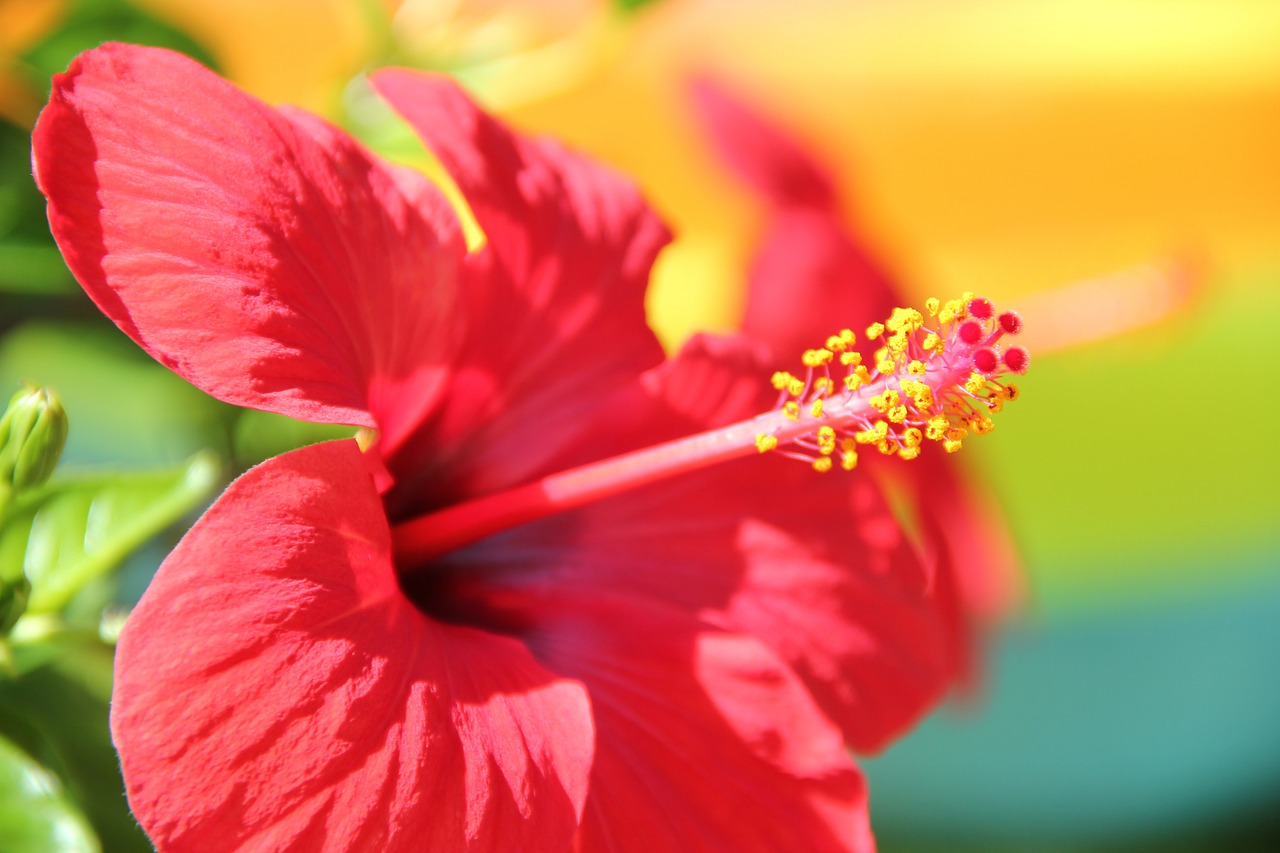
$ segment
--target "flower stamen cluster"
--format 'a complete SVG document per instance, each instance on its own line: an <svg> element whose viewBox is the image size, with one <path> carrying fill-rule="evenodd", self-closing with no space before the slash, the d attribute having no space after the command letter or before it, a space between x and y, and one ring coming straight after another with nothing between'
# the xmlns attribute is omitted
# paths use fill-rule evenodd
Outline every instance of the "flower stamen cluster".
<svg viewBox="0 0 1280 853"><path fill-rule="evenodd" d="M774 373L770 382L780 393L775 409L792 423L760 432L755 439L759 452L777 451L810 463L819 473L831 470L837 462L846 471L857 467L859 447L873 447L880 453L910 460L919 456L926 441L939 442L948 453L959 450L966 436L988 434L995 426L990 418L1018 395L1018 387L1001 379L1008 373L1025 373L1030 357L1023 346L1004 346L1002 340L1021 331L1021 318L1012 311L998 313L990 300L969 294L943 303L934 297L925 301L925 312L897 307L885 321L874 323L866 329L867 342L878 345L868 362L854 347L858 336L847 328L828 338L823 346L802 353L803 378L785 370Z"/></svg>

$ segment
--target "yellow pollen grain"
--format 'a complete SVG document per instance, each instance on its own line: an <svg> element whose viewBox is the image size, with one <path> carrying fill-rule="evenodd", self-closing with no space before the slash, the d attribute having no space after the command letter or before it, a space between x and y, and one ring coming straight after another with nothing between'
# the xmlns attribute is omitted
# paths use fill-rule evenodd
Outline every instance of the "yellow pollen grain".
<svg viewBox="0 0 1280 853"><path fill-rule="evenodd" d="M876 369L882 374L891 374L896 372L896 363L888 359L882 359L877 362Z"/></svg>
<svg viewBox="0 0 1280 853"><path fill-rule="evenodd" d="M980 393L986 388L987 382L986 378L977 372L973 372L966 381L964 386L967 391L972 394L976 394Z"/></svg>
<svg viewBox="0 0 1280 853"><path fill-rule="evenodd" d="M841 364L845 366L855 365L860 365L862 360L861 354L855 351L848 351L842 353L840 358Z"/></svg>
<svg viewBox="0 0 1280 853"><path fill-rule="evenodd" d="M799 415L799 404L795 401L789 401L783 405L782 410L785 416L791 420L798 421Z"/></svg>
<svg viewBox="0 0 1280 853"><path fill-rule="evenodd" d="M813 460L812 466L814 470L820 473L825 473L831 470L833 463L831 457L827 456L822 456Z"/></svg>
<svg viewBox="0 0 1280 853"><path fill-rule="evenodd" d="M1010 402L1015 401L1018 397L1020 392L1017 386L1011 383L1005 386L1004 385L1003 395L1006 400Z"/></svg>
<svg viewBox="0 0 1280 853"><path fill-rule="evenodd" d="M900 458L907 461L915 459L920 455L921 451L920 446L907 446L901 448L898 453Z"/></svg>
<svg viewBox="0 0 1280 853"><path fill-rule="evenodd" d="M803 394L805 390L805 384L802 380L793 377L790 382L787 389L790 395L797 397Z"/></svg>
<svg viewBox="0 0 1280 853"><path fill-rule="evenodd" d="M918 360L911 360L907 367L908 372L913 375L922 376L926 374L926 367L924 363Z"/></svg>
<svg viewBox="0 0 1280 853"><path fill-rule="evenodd" d="M890 422L899 424L905 421L908 413L907 408L901 404L890 409L886 414L886 416Z"/></svg>
<svg viewBox="0 0 1280 853"><path fill-rule="evenodd" d="M930 297L925 300L925 306L926 310L930 316L936 316L940 308L941 304L940 300L935 297Z"/></svg>
<svg viewBox="0 0 1280 853"><path fill-rule="evenodd" d="M815 394L822 396L828 395L834 384L830 378L824 376L815 380L813 388Z"/></svg>
<svg viewBox="0 0 1280 853"><path fill-rule="evenodd" d="M861 377L856 374L850 374L843 379L843 381L846 388L851 391L855 390L864 383Z"/></svg>
<svg viewBox="0 0 1280 853"><path fill-rule="evenodd" d="M858 461L858 456L855 450L845 450L841 456L841 467L846 471L851 471L856 468Z"/></svg>
<svg viewBox="0 0 1280 853"><path fill-rule="evenodd" d="M757 448L760 453L764 453L776 449L779 442L776 436L761 433L757 435L755 443Z"/></svg>
<svg viewBox="0 0 1280 853"><path fill-rule="evenodd" d="M843 339L838 335L834 335L827 338L826 343L826 348L834 353L839 353L844 351L847 349L847 345Z"/></svg>
<svg viewBox="0 0 1280 853"><path fill-rule="evenodd" d="M919 447L923 441L923 435L920 429L913 427L906 429L902 436L902 441L906 447Z"/></svg>
<svg viewBox="0 0 1280 853"><path fill-rule="evenodd" d="M786 388L792 379L792 375L788 372L784 371L776 371L771 378L771 384L774 389L780 391Z"/></svg>
<svg viewBox="0 0 1280 853"><path fill-rule="evenodd" d="M945 439L947 431L949 427L949 423L946 417L942 415L937 415L929 419L926 426L926 436L930 439L935 441Z"/></svg>
<svg viewBox="0 0 1280 853"><path fill-rule="evenodd" d="M947 439L947 440L943 442L943 447L947 453L954 453L961 449L962 443L960 440Z"/></svg>
<svg viewBox="0 0 1280 853"><path fill-rule="evenodd" d="M924 338L921 344L924 350L933 350L940 342L939 336L937 334L930 332Z"/></svg>
<svg viewBox="0 0 1280 853"><path fill-rule="evenodd" d="M881 323L876 322L867 327L866 332L866 337L869 339L876 339L883 335L886 327Z"/></svg>
<svg viewBox="0 0 1280 853"><path fill-rule="evenodd" d="M819 418L823 417L823 399L819 399L814 401L810 409L811 415L815 418Z"/></svg>

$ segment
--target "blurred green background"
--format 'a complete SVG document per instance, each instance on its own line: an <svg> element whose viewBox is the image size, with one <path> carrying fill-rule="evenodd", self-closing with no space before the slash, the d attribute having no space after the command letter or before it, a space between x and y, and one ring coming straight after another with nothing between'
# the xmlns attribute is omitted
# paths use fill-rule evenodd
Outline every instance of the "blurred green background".
<svg viewBox="0 0 1280 853"><path fill-rule="evenodd" d="M765 211L718 165L689 113L684 86L694 73L722 79L792 130L835 170L857 228L918 296L976 290L1026 312L1048 329L1017 404L1001 417L996 437L963 454L971 474L997 493L1026 565L1021 604L988 634L981 686L868 764L874 825L886 851L1267 850L1280 846L1280 682L1280 460L1263 427L1280 413L1264 368L1280 355L1280 5L1258 2L951 0L459 3L363 0L137 0L0 0L0 395L32 382L60 393L72 424L61 473L4 526L0 557L23 547L34 588L78 590L37 594L0 660L0 831L3 850L149 849L128 815L105 724L113 630L191 514L244 467L290 447L336 433L216 403L153 363L99 315L62 267L30 176L29 130L54 74L76 53L110 38L169 46L190 53L268 101L298 103L343 123L386 152L412 160L419 155L358 82L363 69L394 63L449 70L517 126L555 134L632 174L680 235L656 271L649 313L672 347L694 328L732 329L741 313L742 281ZM1151 307L1151 322L1113 330L1106 298L1051 299L1068 284L1174 256L1195 258L1191 293Z"/></svg>

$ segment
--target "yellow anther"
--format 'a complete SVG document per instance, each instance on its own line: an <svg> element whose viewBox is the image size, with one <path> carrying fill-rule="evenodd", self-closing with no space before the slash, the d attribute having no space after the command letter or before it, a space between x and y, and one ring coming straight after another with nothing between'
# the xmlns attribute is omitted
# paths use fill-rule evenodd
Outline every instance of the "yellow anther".
<svg viewBox="0 0 1280 853"><path fill-rule="evenodd" d="M857 433L853 436L857 444L873 444L882 442L886 439L888 431L888 424L882 421L879 421L871 428Z"/></svg>
<svg viewBox="0 0 1280 853"><path fill-rule="evenodd" d="M925 364L918 360L912 360L909 363L907 368L908 372L914 375L921 376L925 375L927 369Z"/></svg>
<svg viewBox="0 0 1280 853"><path fill-rule="evenodd" d="M998 394L987 398L986 404L990 412L994 414L1001 412L1004 404L1004 400L1002 396Z"/></svg>
<svg viewBox="0 0 1280 853"><path fill-rule="evenodd" d="M780 391L788 387L794 378L789 372L783 371L777 371L772 375L771 380L772 387L776 390Z"/></svg>
<svg viewBox="0 0 1280 853"><path fill-rule="evenodd" d="M783 405L782 410L786 417L794 421L798 421L799 415L799 404L795 401L788 401Z"/></svg>
<svg viewBox="0 0 1280 853"><path fill-rule="evenodd" d="M907 447L919 447L923 441L923 435L920 429L912 427L904 431L902 435L902 442Z"/></svg>
<svg viewBox="0 0 1280 853"><path fill-rule="evenodd" d="M841 354L840 360L842 365L847 366L861 364L862 360L861 354L855 351L846 351Z"/></svg>
<svg viewBox="0 0 1280 853"><path fill-rule="evenodd" d="M994 423L990 418L976 414L970 421L970 426L975 433L981 435L986 434L992 431L994 427Z"/></svg>
<svg viewBox="0 0 1280 853"><path fill-rule="evenodd" d="M943 447L947 453L953 453L961 449L962 443L959 439L955 440L950 439L943 441Z"/></svg>
<svg viewBox="0 0 1280 853"><path fill-rule="evenodd" d="M834 385L833 381L828 377L824 376L818 378L814 381L813 388L814 393L820 396L828 396Z"/></svg>
<svg viewBox="0 0 1280 853"><path fill-rule="evenodd" d="M892 374L896 372L896 364L894 361L887 359L877 361L876 370L882 374Z"/></svg>
<svg viewBox="0 0 1280 853"><path fill-rule="evenodd" d="M953 322L956 318L956 312L949 307L945 307L937 314L939 322L946 324Z"/></svg>
<svg viewBox="0 0 1280 853"><path fill-rule="evenodd" d="M856 334L850 329L845 328L840 331L839 336L846 348L850 347L856 343Z"/></svg>
<svg viewBox="0 0 1280 853"><path fill-rule="evenodd" d="M789 394L794 397L799 397L805 392L805 383L800 379L793 377L790 381L787 388Z"/></svg>
<svg viewBox="0 0 1280 853"><path fill-rule="evenodd" d="M930 332L924 338L921 344L924 350L934 350L940 342L940 338L937 334Z"/></svg>
<svg viewBox="0 0 1280 853"><path fill-rule="evenodd" d="M958 441L968 436L968 430L963 427L957 426L953 426L948 429L945 436L947 440Z"/></svg>
<svg viewBox="0 0 1280 853"><path fill-rule="evenodd" d="M911 460L917 458L921 452L920 446L908 446L906 447L902 447L898 452L899 457L904 460Z"/></svg>
<svg viewBox="0 0 1280 853"><path fill-rule="evenodd" d="M916 331L923 323L923 318L918 310L907 308L895 308L885 325L890 330L895 332L910 331Z"/></svg>
<svg viewBox="0 0 1280 853"><path fill-rule="evenodd" d="M843 339L838 335L834 335L827 338L825 347L835 353L840 353L847 349L847 345Z"/></svg>
<svg viewBox="0 0 1280 853"><path fill-rule="evenodd" d="M846 437L841 440L840 445L841 450L846 453L852 452L856 452L856 441L852 438Z"/></svg>
<svg viewBox="0 0 1280 853"><path fill-rule="evenodd" d="M972 394L980 394L987 386L987 381L985 377L977 372L973 372L966 381L964 386L967 391Z"/></svg>
<svg viewBox="0 0 1280 853"><path fill-rule="evenodd" d="M935 297L930 297L925 300L925 307L930 316L937 316L941 304L939 299Z"/></svg>
<svg viewBox="0 0 1280 853"><path fill-rule="evenodd" d="M946 417L942 415L937 415L929 419L926 426L926 435L929 439L937 441L944 439L949 428L949 423Z"/></svg>
<svg viewBox="0 0 1280 853"><path fill-rule="evenodd" d="M764 453L776 449L779 442L776 436L761 433L757 435L755 443L758 451Z"/></svg>
<svg viewBox="0 0 1280 853"><path fill-rule="evenodd" d="M906 419L908 412L906 406L900 405L890 408L886 415L887 419L893 423L903 423Z"/></svg>
<svg viewBox="0 0 1280 853"><path fill-rule="evenodd" d="M822 456L815 459L812 464L813 469L820 473L824 473L830 471L833 464L832 459L828 456Z"/></svg>
<svg viewBox="0 0 1280 853"><path fill-rule="evenodd" d="M1011 383L1003 387L1003 395L1006 400L1011 402L1016 400L1019 395L1019 390L1017 386Z"/></svg>
<svg viewBox="0 0 1280 853"><path fill-rule="evenodd" d="M908 344L908 338L905 332L899 331L890 337L887 342L887 348L889 352L896 356L900 356L906 351Z"/></svg>
<svg viewBox="0 0 1280 853"><path fill-rule="evenodd" d="M962 293L960 300L962 304L966 305L974 299L975 293L971 291L966 291Z"/></svg>
<svg viewBox="0 0 1280 853"><path fill-rule="evenodd" d="M876 322L867 327L866 332L866 337L869 339L875 339L880 337L885 332L885 326L881 323Z"/></svg>
<svg viewBox="0 0 1280 853"><path fill-rule="evenodd" d="M825 455L830 455L834 452L836 445L836 434L834 429L828 426L822 426L818 431L816 436L820 452Z"/></svg>
<svg viewBox="0 0 1280 853"><path fill-rule="evenodd" d="M901 400L900 394L896 391L891 389L887 389L881 394L871 397L868 402L875 408L883 413L900 404Z"/></svg>
<svg viewBox="0 0 1280 853"><path fill-rule="evenodd" d="M864 366L859 365L853 372L844 378L845 387L849 390L855 390L862 385L870 383L871 379L868 369Z"/></svg>
<svg viewBox="0 0 1280 853"><path fill-rule="evenodd" d="M816 399L813 403L810 409L812 417L817 418L823 418L823 399Z"/></svg>
<svg viewBox="0 0 1280 853"><path fill-rule="evenodd" d="M852 450L845 450L841 456L841 465L844 471L852 471L857 466L858 458L856 451Z"/></svg>
<svg viewBox="0 0 1280 853"><path fill-rule="evenodd" d="M884 455L894 455L898 449L896 445L886 440L882 440L876 445L879 452Z"/></svg>
<svg viewBox="0 0 1280 853"><path fill-rule="evenodd" d="M811 349L804 352L802 358L802 362L806 367L815 368L830 363L835 355L829 349Z"/></svg>

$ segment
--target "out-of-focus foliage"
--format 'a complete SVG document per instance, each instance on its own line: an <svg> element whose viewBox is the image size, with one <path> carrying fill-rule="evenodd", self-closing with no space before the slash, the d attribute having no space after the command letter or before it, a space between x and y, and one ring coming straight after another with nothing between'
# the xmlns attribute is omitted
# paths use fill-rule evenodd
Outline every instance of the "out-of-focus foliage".
<svg viewBox="0 0 1280 853"><path fill-rule="evenodd" d="M59 779L30 758L14 744L0 735L0 835L4 840L4 849L13 853L47 853L55 850L70 853L97 853L101 848L82 814L64 797Z"/></svg>

